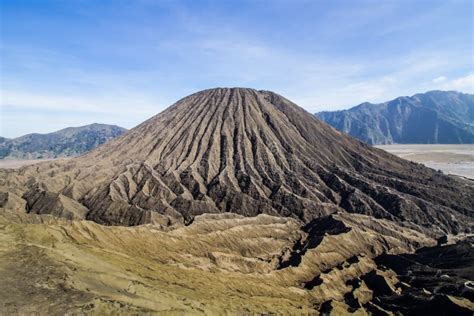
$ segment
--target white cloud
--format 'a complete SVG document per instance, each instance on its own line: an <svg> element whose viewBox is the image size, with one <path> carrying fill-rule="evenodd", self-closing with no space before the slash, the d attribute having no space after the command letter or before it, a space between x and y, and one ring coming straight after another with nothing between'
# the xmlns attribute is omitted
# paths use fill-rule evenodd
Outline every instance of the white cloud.
<svg viewBox="0 0 474 316"><path fill-rule="evenodd" d="M474 93L474 74L468 74L466 76L454 79L448 82L443 85L443 89L448 90L455 90L463 92L467 92Z"/></svg>
<svg viewBox="0 0 474 316"><path fill-rule="evenodd" d="M107 97L96 95L64 95L46 94L9 90L2 90L0 94L0 136L11 138L34 132L44 133L51 132L70 126L79 126L94 123L114 124L128 128L133 127L163 110L166 106L160 106L155 102L140 95L119 93Z"/></svg>
<svg viewBox="0 0 474 316"><path fill-rule="evenodd" d="M448 62L452 59L451 54L438 52L435 56L428 52L419 52L394 58L375 60L368 62L360 62L357 71L350 73L331 71L337 76L332 76L330 71L321 72L320 81L312 81L313 89L298 89L293 95L295 102L304 107L310 112L338 110L348 108L364 102L378 103L388 101L400 96L408 96L436 89L448 90L459 89L443 87L444 81L435 83L430 79L425 82L426 78L433 78L438 73L448 71L453 67L458 67L456 62ZM463 64L464 58L458 58L457 62ZM305 94L300 93L305 90Z"/></svg>
<svg viewBox="0 0 474 316"><path fill-rule="evenodd" d="M318 94L313 94L305 98L295 98L296 103L305 106L305 108L311 112L315 112L327 110L339 110L365 102L382 102L390 99L393 93L398 93L394 91L399 91L398 83L399 83L397 78L390 76L384 76L384 77L368 80L359 81L352 83L346 83L339 86L334 86L321 92Z"/></svg>
<svg viewBox="0 0 474 316"><path fill-rule="evenodd" d="M83 112L109 114L115 114L118 112L125 114L145 114L152 115L157 113L165 107L156 106L153 101L140 95L126 94L110 96L92 95L72 96L68 96L53 94L41 94L37 93L11 90L4 90L0 92L0 106L5 109L9 108L24 109L38 109L77 112Z"/></svg>
<svg viewBox="0 0 474 316"><path fill-rule="evenodd" d="M447 80L447 77L445 76L440 76L436 78L435 77L432 81L434 82L432 83L438 83L443 82Z"/></svg>
<svg viewBox="0 0 474 316"><path fill-rule="evenodd" d="M429 51L407 52L401 55L367 59L355 56L338 57L301 51L290 46L285 47L262 41L258 38L230 30L203 35L199 33L192 39L185 41L177 39L161 41L153 47L161 53L172 54L177 58L175 63L150 65L149 69L128 69L119 71L105 67L96 69L83 62L57 59L47 51L31 73L45 75L54 85L42 87L32 85L34 89L28 89L22 78L18 79L19 84L13 85L11 77L0 99L0 106L11 109L60 111L69 112L72 118L77 112L88 113L92 117L115 117L117 124L133 127L127 120L137 122L159 112L178 98L196 90L218 86L245 86L272 90L291 99L311 112L346 108L366 101L376 103L386 101L402 95L409 95L434 89L472 91L474 75L448 80L447 75L451 78L453 69L461 69L471 57L463 54L438 51L434 54ZM14 124L4 128L11 133L18 133ZM28 56L20 61L35 61L36 55ZM65 78L60 83L55 77ZM161 100L156 100L158 94Z"/></svg>

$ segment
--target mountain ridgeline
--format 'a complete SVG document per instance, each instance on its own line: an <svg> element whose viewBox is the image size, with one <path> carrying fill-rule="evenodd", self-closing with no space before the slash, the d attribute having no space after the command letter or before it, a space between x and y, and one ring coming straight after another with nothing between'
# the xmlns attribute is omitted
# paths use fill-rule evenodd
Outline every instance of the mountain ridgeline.
<svg viewBox="0 0 474 316"><path fill-rule="evenodd" d="M188 314L218 314L413 315L472 315L472 259L474 255L469 241L448 247L434 245L463 237L473 229L474 181L449 176L370 146L332 128L287 99L273 92L241 88L218 88L199 92L182 99L167 109L120 136L79 157L45 162L16 169L0 169L0 270L4 270L0 290L0 314L65 314L159 314L173 312Z"/></svg>
<svg viewBox="0 0 474 316"><path fill-rule="evenodd" d="M219 88L199 92L182 99L172 106L119 137L80 157L66 161L38 165L21 169L21 177L14 170L0 175L6 184L17 182L16 191L6 190L25 202L27 212L39 214L46 213L69 218L84 218L108 225L137 225L156 222L163 223L191 223L195 216L205 213L231 212L247 216L255 216L262 213L277 216L291 217L308 223L317 218L339 212L360 213L409 225L433 235L461 231L470 227L474 198L473 183L449 177L423 166L400 159L382 150L373 148L336 131L290 101L273 92L239 88Z"/></svg>
<svg viewBox="0 0 474 316"><path fill-rule="evenodd" d="M11 139L0 137L0 159L8 158L29 159L37 159L76 156L91 150L120 135L127 130L116 125L97 124L97 123L79 127L70 127L55 132L44 134L28 134L17 138Z"/></svg>
<svg viewBox="0 0 474 316"><path fill-rule="evenodd" d="M432 91L427 93L417 94L411 97L400 97L393 100L379 104L364 103L347 110L328 112L320 112L316 114L322 120L339 130L370 144L391 144L395 143L406 144L469 144L474 143L474 95L451 91Z"/></svg>

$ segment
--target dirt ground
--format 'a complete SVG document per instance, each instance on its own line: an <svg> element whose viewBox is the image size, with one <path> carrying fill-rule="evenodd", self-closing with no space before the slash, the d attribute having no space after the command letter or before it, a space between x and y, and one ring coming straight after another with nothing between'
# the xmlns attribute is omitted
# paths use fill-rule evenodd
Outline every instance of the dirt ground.
<svg viewBox="0 0 474 316"><path fill-rule="evenodd" d="M403 158L417 162L422 163L431 168L445 172L443 173L458 175L474 179L474 144L452 145L438 144L434 145L416 144L397 144L393 145L387 145L375 146Z"/></svg>
<svg viewBox="0 0 474 316"><path fill-rule="evenodd" d="M60 159L68 159L66 158L55 158L53 159L0 159L0 168L7 169L15 169L20 168L24 166L30 165L42 162L50 161Z"/></svg>

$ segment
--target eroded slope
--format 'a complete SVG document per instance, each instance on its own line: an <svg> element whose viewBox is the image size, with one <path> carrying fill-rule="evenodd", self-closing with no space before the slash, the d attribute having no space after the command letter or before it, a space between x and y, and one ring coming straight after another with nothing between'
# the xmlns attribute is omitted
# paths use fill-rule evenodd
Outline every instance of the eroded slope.
<svg viewBox="0 0 474 316"><path fill-rule="evenodd" d="M149 314L169 313L180 314L265 313L293 314L329 312L386 315L410 306L404 295L411 292L409 279L401 283L396 271L386 267L380 261L388 255L398 258L397 254L409 252L421 246L430 246L436 242L413 230L402 229L389 220L376 220L367 216L337 214L314 221L301 230L299 221L265 215L249 218L233 214L206 215L198 216L191 225L163 228L153 225L134 227L107 227L88 221L66 221L51 217L4 212L0 218L0 293L0 314L22 314L34 312L51 315L86 312L90 314L130 313ZM450 301L449 310L459 313L473 310L472 303L463 294L439 291L436 297ZM390 301L397 300L397 305L390 306Z"/></svg>
<svg viewBox="0 0 474 316"><path fill-rule="evenodd" d="M207 90L189 96L115 140L82 157L62 162L51 162L23 168L17 171L0 171L0 189L4 198L1 207L18 209L37 214L47 213L72 219L89 219L102 224L126 226L153 223L168 225L178 222L191 223L197 214L230 212L248 216L263 214L295 218L307 223L317 218L337 212L359 213L394 221L434 236L462 232L472 226L474 199L474 182L449 177L415 163L408 162L363 144L334 130L286 99L272 92L236 88Z"/></svg>

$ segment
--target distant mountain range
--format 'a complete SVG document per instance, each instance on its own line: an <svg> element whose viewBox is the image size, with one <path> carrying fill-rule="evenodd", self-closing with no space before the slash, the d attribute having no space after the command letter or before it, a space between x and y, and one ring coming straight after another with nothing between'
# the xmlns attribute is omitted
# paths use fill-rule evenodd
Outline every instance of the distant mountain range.
<svg viewBox="0 0 474 316"><path fill-rule="evenodd" d="M453 144L474 143L474 95L452 91L433 91L425 93L417 94L411 97L399 97L391 101L378 104L363 103L348 110L329 112L321 112L314 114L337 129L370 144L390 144L394 143L433 144L437 143L444 144Z"/></svg>
<svg viewBox="0 0 474 316"><path fill-rule="evenodd" d="M437 143L450 144L474 143L474 95L452 91L432 91L408 97L399 97L391 101L378 104L374 104L366 102L347 110L318 112L314 114L337 129L370 144L390 144L394 143L433 144ZM30 134L12 139L0 137L0 159L9 158L34 159L76 156L84 153L124 133L127 129L117 126L97 123L79 127L71 127L47 134Z"/></svg>
<svg viewBox="0 0 474 316"><path fill-rule="evenodd" d="M8 158L31 159L52 158L74 156L79 155L92 149L124 133L126 129L118 126L94 123L89 125L78 127L70 127L55 132L44 134L28 134L17 138L11 139L0 137L0 159Z"/></svg>

